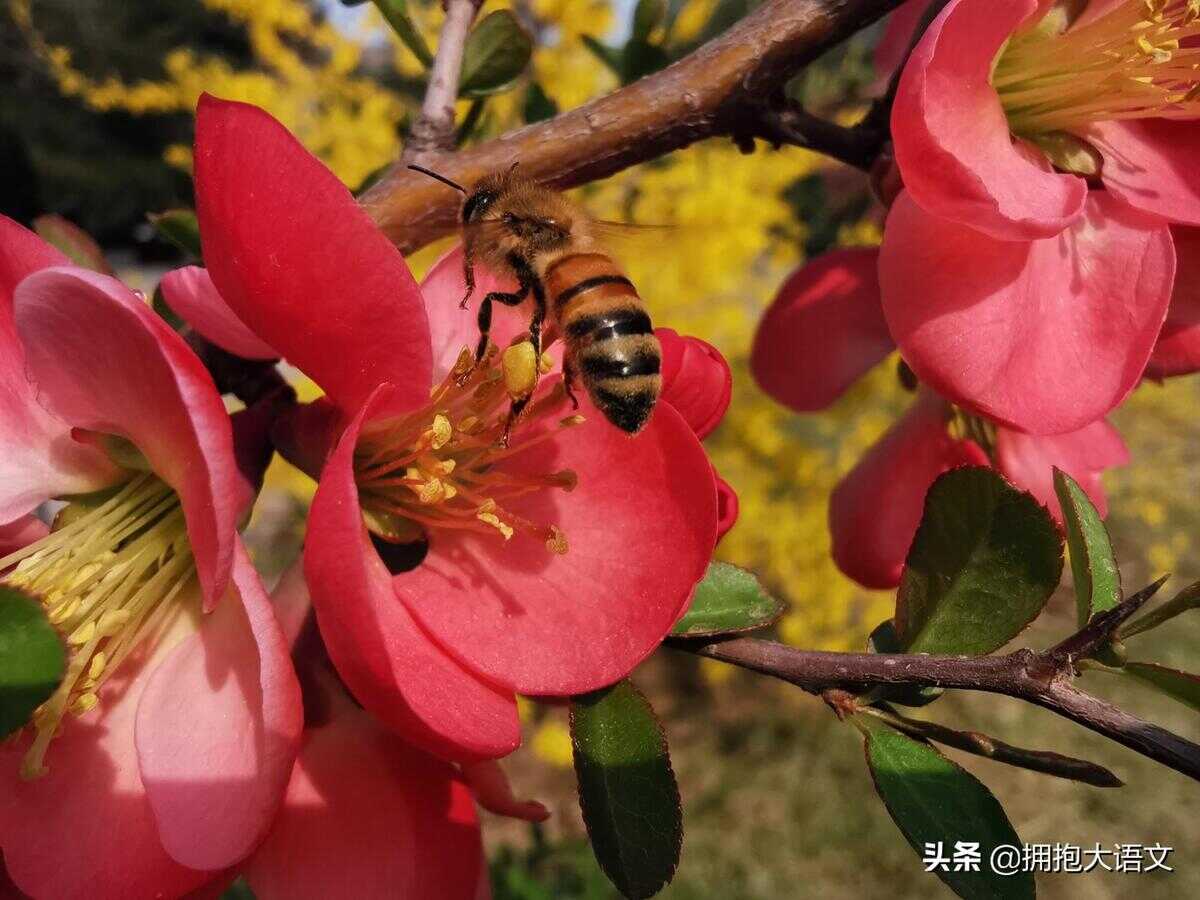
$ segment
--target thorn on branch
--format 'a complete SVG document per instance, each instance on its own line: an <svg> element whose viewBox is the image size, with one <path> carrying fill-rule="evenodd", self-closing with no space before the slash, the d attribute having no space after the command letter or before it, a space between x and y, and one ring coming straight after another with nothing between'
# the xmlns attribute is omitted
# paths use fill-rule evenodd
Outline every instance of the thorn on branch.
<svg viewBox="0 0 1200 900"><path fill-rule="evenodd" d="M1119 627L1150 599L1154 596L1170 576L1165 575L1127 598L1116 607L1096 615L1080 630L1049 650L1045 655L1059 671L1074 670L1074 661L1092 656L1106 644L1113 640Z"/></svg>

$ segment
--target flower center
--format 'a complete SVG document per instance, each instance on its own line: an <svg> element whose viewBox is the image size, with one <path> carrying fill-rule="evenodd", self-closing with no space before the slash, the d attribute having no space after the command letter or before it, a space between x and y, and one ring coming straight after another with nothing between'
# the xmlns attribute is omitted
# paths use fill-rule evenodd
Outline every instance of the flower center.
<svg viewBox="0 0 1200 900"><path fill-rule="evenodd" d="M520 359L521 344L502 354L492 345L480 365L472 367L472 354L465 348L445 380L433 389L428 405L404 416L370 424L364 430L355 454L355 474L367 527L382 540L398 543L419 540L432 529L445 528L497 535L507 541L519 531L543 541L550 551L563 555L568 549L567 536L554 524L535 523L515 513L508 505L516 498L548 488L573 489L578 478L570 469L528 475L501 464L585 420L577 414L562 418L558 413L566 393L561 382L551 391L530 402L513 428L514 440L509 441L509 403L527 396L533 384Z"/></svg>
<svg viewBox="0 0 1200 900"><path fill-rule="evenodd" d="M145 636L165 625L168 610L179 608L170 602L196 573L180 500L174 490L151 473L136 476L105 499L93 502L79 501L64 508L50 535L0 560L3 581L40 597L51 623L67 638L68 666L61 686L33 715L34 740L22 763L21 776L30 779L44 775L44 756L67 711L80 715L96 707L101 686Z"/></svg>
<svg viewBox="0 0 1200 900"><path fill-rule="evenodd" d="M1087 25L1067 31L1055 27L1063 22L1053 10L1036 26L1015 34L998 56L991 82L998 93L1013 133L1029 138L1055 131L1076 131L1093 122L1154 117L1189 118L1200 116L1200 40L1200 0L1129 0Z"/></svg>

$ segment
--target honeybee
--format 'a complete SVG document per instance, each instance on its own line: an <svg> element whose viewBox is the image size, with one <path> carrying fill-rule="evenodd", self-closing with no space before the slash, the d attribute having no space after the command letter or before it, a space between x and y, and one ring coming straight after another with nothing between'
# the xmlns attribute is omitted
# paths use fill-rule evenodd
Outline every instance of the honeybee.
<svg viewBox="0 0 1200 900"><path fill-rule="evenodd" d="M592 220L575 204L560 193L519 175L515 166L480 179L469 191L450 179L418 166L408 166L465 194L462 212L465 294L461 305L465 308L475 290L474 265L478 261L497 273L508 272L519 284L513 292L492 291L483 297L478 310L479 340L474 357L477 365L487 351L494 302L514 306L532 296L534 308L528 335L537 356L541 355L543 325L550 322L565 344L563 374L568 396L578 405L572 389L577 377L593 403L612 424L631 435L641 431L650 417L661 390L661 348L638 292L600 242L600 232L623 226ZM529 400L514 400L510 424Z"/></svg>

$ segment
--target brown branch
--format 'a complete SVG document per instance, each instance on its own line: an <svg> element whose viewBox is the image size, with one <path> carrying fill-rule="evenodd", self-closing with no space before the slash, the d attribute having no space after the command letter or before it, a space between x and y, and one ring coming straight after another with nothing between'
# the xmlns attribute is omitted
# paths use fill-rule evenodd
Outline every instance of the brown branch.
<svg viewBox="0 0 1200 900"><path fill-rule="evenodd" d="M524 173L551 186L564 189L603 177L710 137L735 137L742 143L755 137L825 149L819 139L826 135L840 147L849 136L832 124L819 134L811 121L778 121L783 85L812 59L898 6L901 0L768 0L724 33L667 68L586 105L462 151L424 153L422 163L465 185L519 160ZM408 252L448 232L455 226L459 197L435 181L408 171L400 162L361 198L364 206L402 251ZM878 142L869 135L857 135L862 146L843 155L864 158Z"/></svg>
<svg viewBox="0 0 1200 900"><path fill-rule="evenodd" d="M673 647L787 681L817 695L832 688L860 690L873 685L919 685L988 692L1009 696L1043 707L1195 779L1200 781L1200 746L1130 714L1101 699L1081 691L1071 684L1072 658L1056 655L1054 649L1040 654L1026 649L1005 655L984 657L850 653L801 650L771 641L751 638L737 638L711 643L671 641Z"/></svg>
<svg viewBox="0 0 1200 900"><path fill-rule="evenodd" d="M412 126L402 157L404 163L426 160L433 153L454 147L454 108L457 97L465 45L473 21L483 0L445 0L444 7L446 13L420 114Z"/></svg>

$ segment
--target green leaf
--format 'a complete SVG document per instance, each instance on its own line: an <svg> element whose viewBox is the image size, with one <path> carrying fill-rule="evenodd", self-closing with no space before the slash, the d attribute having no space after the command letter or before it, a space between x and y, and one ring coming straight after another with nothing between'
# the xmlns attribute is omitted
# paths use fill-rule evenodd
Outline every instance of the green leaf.
<svg viewBox="0 0 1200 900"><path fill-rule="evenodd" d="M530 83L525 95L522 113L524 120L527 124L552 118L558 113L558 105L552 98L547 95L539 83L535 81Z"/></svg>
<svg viewBox="0 0 1200 900"><path fill-rule="evenodd" d="M184 253L199 261L202 256L199 226L195 211L188 209L173 209L158 213L148 214L148 219L161 237L180 248Z"/></svg>
<svg viewBox="0 0 1200 900"><path fill-rule="evenodd" d="M632 38L645 42L653 31L664 22L667 12L668 5L667 0L639 0L634 12L632 27Z"/></svg>
<svg viewBox="0 0 1200 900"><path fill-rule="evenodd" d="M1151 663L1127 662L1120 671L1140 682L1149 685L1162 693L1195 710L1200 712L1200 676L1193 674Z"/></svg>
<svg viewBox="0 0 1200 900"><path fill-rule="evenodd" d="M1077 602L1078 624L1082 627L1093 615L1118 606L1122 599L1121 580L1108 533L1101 516L1084 491L1070 475L1055 467L1054 472L1054 487L1064 514L1071 565Z"/></svg>
<svg viewBox="0 0 1200 900"><path fill-rule="evenodd" d="M459 91L461 97L475 98L491 95L508 89L528 66L533 50L532 38L509 9L501 9L483 18L471 32L465 45Z"/></svg>
<svg viewBox="0 0 1200 900"><path fill-rule="evenodd" d="M712 561L703 580L698 584L689 609L672 630L672 636L699 637L748 631L773 625L783 615L784 604L766 593L754 574L729 563Z"/></svg>
<svg viewBox="0 0 1200 900"><path fill-rule="evenodd" d="M581 39L586 48L617 77L623 80L624 76L623 53L618 49L610 47L602 43L590 35L582 34Z"/></svg>
<svg viewBox="0 0 1200 900"><path fill-rule="evenodd" d="M935 481L927 494L923 516L908 555L897 596L896 627L901 644L911 653L987 654L1010 641L1037 616L1061 579L1062 562L1062 538L1046 510L1029 494L1017 490L989 467L963 467L946 472Z"/></svg>
<svg viewBox="0 0 1200 900"><path fill-rule="evenodd" d="M0 737L4 737L25 725L34 711L52 695L61 682L66 667L66 651L63 641L48 621L42 603L18 590L0 583Z"/></svg>
<svg viewBox="0 0 1200 900"><path fill-rule="evenodd" d="M374 0L375 4L390 27L417 58L425 68L430 68L434 57L419 30L415 25L408 13L406 0Z"/></svg>
<svg viewBox="0 0 1200 900"><path fill-rule="evenodd" d="M39 236L66 255L70 260L80 266L104 274L112 275L112 269L108 264L100 247L89 234L63 217L55 214L49 214L36 217L32 223L34 229Z"/></svg>
<svg viewBox="0 0 1200 900"><path fill-rule="evenodd" d="M1019 859L1021 841L996 798L981 782L929 746L864 715L855 719L866 732L865 753L876 789L904 837L922 859L930 859L926 844L942 844L942 855L954 859L956 842L977 843L980 857L979 871L955 871L952 860L946 871L936 868L933 872L961 898L1034 898L1035 892L1034 876L1029 871L1006 876L994 873L988 863L994 847L1005 845L1016 847Z"/></svg>
<svg viewBox="0 0 1200 900"><path fill-rule="evenodd" d="M627 898L649 898L671 880L678 864L682 841L682 808L663 730L648 702L628 680L604 690L577 697L572 700L570 723L582 813L597 860L617 889Z"/></svg>

